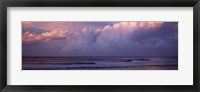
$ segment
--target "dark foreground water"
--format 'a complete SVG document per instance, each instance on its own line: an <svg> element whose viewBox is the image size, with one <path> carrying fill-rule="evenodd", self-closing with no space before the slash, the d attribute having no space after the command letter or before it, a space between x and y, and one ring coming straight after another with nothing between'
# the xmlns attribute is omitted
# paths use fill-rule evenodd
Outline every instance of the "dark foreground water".
<svg viewBox="0 0 200 92"><path fill-rule="evenodd" d="M23 57L22 60L22 70L178 70L178 57L125 57L127 58L121 57Z"/></svg>

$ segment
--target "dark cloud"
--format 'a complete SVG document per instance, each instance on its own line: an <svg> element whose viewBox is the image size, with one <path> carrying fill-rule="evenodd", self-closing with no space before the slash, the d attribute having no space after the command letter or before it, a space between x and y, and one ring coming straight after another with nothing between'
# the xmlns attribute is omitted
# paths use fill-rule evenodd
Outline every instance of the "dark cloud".
<svg viewBox="0 0 200 92"><path fill-rule="evenodd" d="M57 32L59 30L49 30L48 29L49 33L44 34L44 29L36 28L32 28L28 30L23 28L22 28L24 32L33 32L38 34L33 36L32 37L32 33L26 36L23 34L26 38L34 39L38 38L40 40L34 40L35 42L28 40L27 42L23 41L23 56L178 56L178 22L166 22L162 23L152 22L125 22L121 23L109 22L91 22L83 23L81 22L75 25L70 25L70 30L64 27ZM80 26L77 30L76 26ZM63 25L62 23L58 25ZM52 27L55 28L57 27ZM55 37L53 38L50 37Z"/></svg>

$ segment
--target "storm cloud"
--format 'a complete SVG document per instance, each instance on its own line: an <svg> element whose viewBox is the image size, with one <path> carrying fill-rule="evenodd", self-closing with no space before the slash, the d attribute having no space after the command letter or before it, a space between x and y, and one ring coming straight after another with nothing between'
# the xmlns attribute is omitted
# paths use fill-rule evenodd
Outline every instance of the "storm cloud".
<svg viewBox="0 0 200 92"><path fill-rule="evenodd" d="M22 45L23 43L22 52L23 56L178 56L178 22L22 22Z"/></svg>

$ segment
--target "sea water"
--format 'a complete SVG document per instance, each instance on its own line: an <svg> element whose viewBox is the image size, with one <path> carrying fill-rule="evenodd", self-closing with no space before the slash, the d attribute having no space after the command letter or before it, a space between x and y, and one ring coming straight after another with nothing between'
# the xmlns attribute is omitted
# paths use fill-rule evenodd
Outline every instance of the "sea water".
<svg viewBox="0 0 200 92"><path fill-rule="evenodd" d="M178 70L178 57L23 57L22 60L22 70Z"/></svg>

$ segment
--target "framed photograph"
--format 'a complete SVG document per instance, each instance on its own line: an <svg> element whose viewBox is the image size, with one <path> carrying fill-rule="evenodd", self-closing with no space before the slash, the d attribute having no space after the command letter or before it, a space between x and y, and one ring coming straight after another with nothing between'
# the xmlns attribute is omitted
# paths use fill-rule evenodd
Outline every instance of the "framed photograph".
<svg viewBox="0 0 200 92"><path fill-rule="evenodd" d="M85 91L108 91L159 92L199 92L199 61L198 54L199 45L198 45L200 6L199 0L173 0L169 1L163 0L103 0L99 1L87 0L48 0L44 1L38 0L5 0L1 2L0 20L1 36L0 46L1 48L0 63L1 67L0 71L1 75L1 91L11 92L19 92L46 91L48 90L57 92L60 91L72 91L76 92Z"/></svg>

